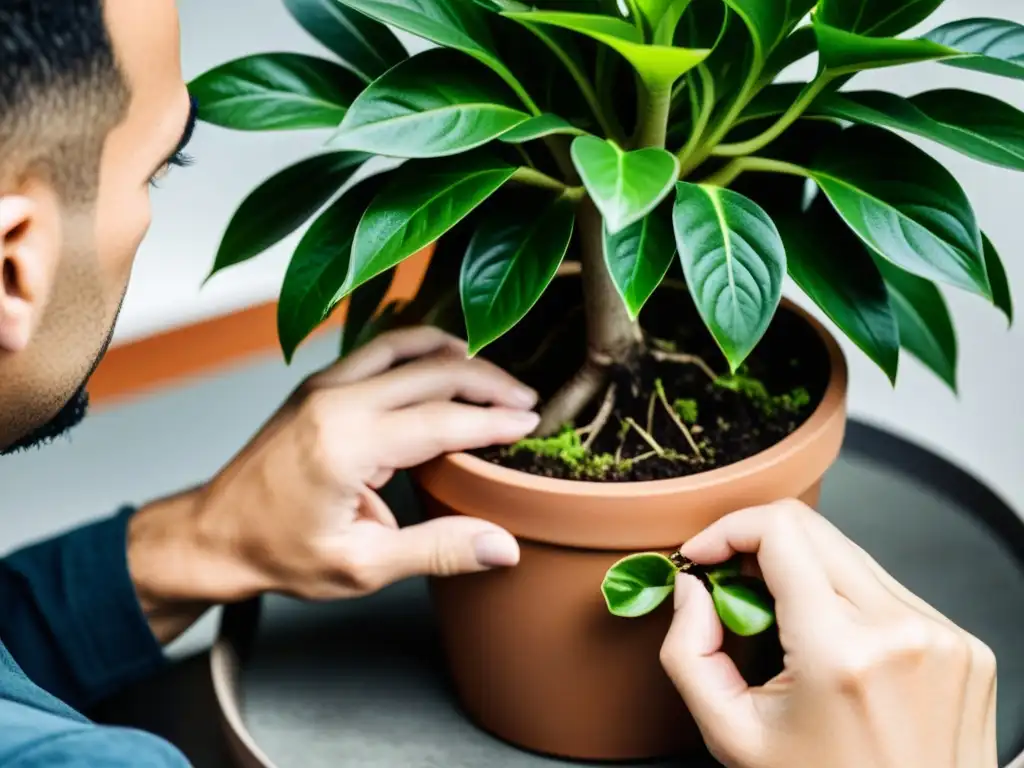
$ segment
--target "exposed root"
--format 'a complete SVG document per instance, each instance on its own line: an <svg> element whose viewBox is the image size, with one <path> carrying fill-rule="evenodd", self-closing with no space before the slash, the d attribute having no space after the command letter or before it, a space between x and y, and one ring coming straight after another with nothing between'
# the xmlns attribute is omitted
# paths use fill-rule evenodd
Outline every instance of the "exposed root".
<svg viewBox="0 0 1024 768"><path fill-rule="evenodd" d="M655 391L658 398L666 411L675 424L683 434L694 453L697 458L703 461L704 457L698 445L695 441L689 429L676 412L667 399L663 385L659 378L655 383Z"/></svg>
<svg viewBox="0 0 1024 768"><path fill-rule="evenodd" d="M651 350L652 355L656 361L686 365L696 365L712 381L717 381L719 377L700 356L666 350L661 348ZM660 342L655 342L660 347Z"/></svg>
<svg viewBox="0 0 1024 768"><path fill-rule="evenodd" d="M631 417L627 417L625 421L655 452L659 456L664 456L666 452L664 448L659 444L649 432L642 427Z"/></svg>
<svg viewBox="0 0 1024 768"><path fill-rule="evenodd" d="M597 396L608 381L609 370L607 365L593 359L589 359L572 379L558 391L542 409L540 422L533 436L544 437L552 435L567 423L572 423L580 412Z"/></svg>
<svg viewBox="0 0 1024 768"><path fill-rule="evenodd" d="M586 439L583 443L583 448L588 451L597 437L606 425L614 410L617 388L614 382L608 388L601 406L593 421L587 426L577 430L580 435L586 435Z"/></svg>

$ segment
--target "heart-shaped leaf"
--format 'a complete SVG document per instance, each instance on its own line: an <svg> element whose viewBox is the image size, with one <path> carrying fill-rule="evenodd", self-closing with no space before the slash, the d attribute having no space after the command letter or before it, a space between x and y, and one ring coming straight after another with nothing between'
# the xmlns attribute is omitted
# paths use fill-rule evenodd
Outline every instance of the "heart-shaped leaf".
<svg viewBox="0 0 1024 768"><path fill-rule="evenodd" d="M667 200L641 220L614 234L610 234L606 228L604 238L604 257L610 274L631 318L635 320L643 307L665 276L676 253L676 249L671 220L671 201Z"/></svg>
<svg viewBox="0 0 1024 768"><path fill-rule="evenodd" d="M461 51L477 59L492 69L521 96L528 98L521 86L506 66L496 54L495 43L486 19L486 11L477 4L463 0L339 0L347 6L376 20L432 42L442 47Z"/></svg>
<svg viewBox="0 0 1024 768"><path fill-rule="evenodd" d="M896 314L899 328L901 346L938 375L955 393L957 389L957 338L947 305L940 291L932 282L919 278L880 259L875 260L885 279L893 308Z"/></svg>
<svg viewBox="0 0 1024 768"><path fill-rule="evenodd" d="M393 174L391 182L371 203L360 221L353 244L351 266L342 294L346 295L360 285L404 260L436 240L488 198L513 176L515 168L487 154L471 153L451 158L407 162Z"/></svg>
<svg viewBox="0 0 1024 768"><path fill-rule="evenodd" d="M530 24L544 24L574 31L592 38L609 46L629 61L640 77L652 91L666 90L681 76L704 60L711 51L704 49L692 49L662 45L644 44L642 34L636 27L620 19L605 15L552 11L531 11L527 12L505 12L505 16Z"/></svg>
<svg viewBox="0 0 1024 768"><path fill-rule="evenodd" d="M343 326L339 354L343 357L350 354L367 339L374 317L392 285L395 271L391 269L380 274L362 285L350 294L348 307Z"/></svg>
<svg viewBox="0 0 1024 768"><path fill-rule="evenodd" d="M616 563L606 572L601 588L609 611L617 617L634 618L648 614L657 608L673 591L677 570L669 558L653 553L642 553L627 556Z"/></svg>
<svg viewBox="0 0 1024 768"><path fill-rule="evenodd" d="M788 273L793 280L857 347L881 368L894 385L898 370L900 340L897 319L889 302L889 296L882 276L865 247L820 196L807 213L774 217L786 248Z"/></svg>
<svg viewBox="0 0 1024 768"><path fill-rule="evenodd" d="M352 241L361 217L381 185L381 177L370 177L354 186L328 207L311 225L299 243L287 268L280 294L277 312L278 336L286 361L290 362L296 349L332 312L338 301L338 293L347 275Z"/></svg>
<svg viewBox="0 0 1024 768"><path fill-rule="evenodd" d="M818 0L789 0L780 3L775 0L723 0L743 21L750 33L754 46L756 61L763 64L772 52L814 7Z"/></svg>
<svg viewBox="0 0 1024 768"><path fill-rule="evenodd" d="M908 132L932 140L980 161L1024 172L1024 113L1009 104L989 96L962 90L949 89L925 92L909 98L881 91L872 91L829 94L819 98L808 111L807 115L821 115Z"/></svg>
<svg viewBox="0 0 1024 768"><path fill-rule="evenodd" d="M1024 26L1007 20L984 18L974 18L952 22L939 27L924 36L926 40L958 51L962 55L942 61L946 65L1024 81Z"/></svg>
<svg viewBox="0 0 1024 768"><path fill-rule="evenodd" d="M464 259L460 279L460 292L469 342L469 354L473 355L515 326L532 308L554 277L568 247L572 235L575 217L574 203L561 195L553 200L527 200L500 208L484 219L471 240Z"/></svg>
<svg viewBox="0 0 1024 768"><path fill-rule="evenodd" d="M363 88L363 82L351 72L333 62L311 56L292 53L269 53L249 56L230 61L204 73L188 84L189 92L198 102L198 117L207 123L238 130L255 131L333 128L341 122L349 106Z"/></svg>
<svg viewBox="0 0 1024 768"><path fill-rule="evenodd" d="M951 58L959 54L955 49L926 39L908 39L884 37L871 37L831 26L816 18L813 24L822 66L834 77L869 69Z"/></svg>
<svg viewBox="0 0 1024 768"><path fill-rule="evenodd" d="M1005 315L1009 324L1013 324L1013 302L1008 279L1005 268L995 247L987 235L982 233L986 266L987 272L993 295L993 302Z"/></svg>
<svg viewBox="0 0 1024 768"><path fill-rule="evenodd" d="M980 232L974 212L966 195L953 176L935 160L910 142L888 131L868 126L855 126L844 131L821 152L811 164L811 175L846 222L874 252L898 266L921 277L947 283L991 299L991 291L986 277Z"/></svg>
<svg viewBox="0 0 1024 768"><path fill-rule="evenodd" d="M830 26L869 37L894 37L927 19L945 0L842 0L820 0L815 11L816 19Z"/></svg>
<svg viewBox="0 0 1024 768"><path fill-rule="evenodd" d="M585 133L557 115L546 113L528 119L500 136L501 141L508 143L516 144L534 140L556 134L581 135Z"/></svg>
<svg viewBox="0 0 1024 768"><path fill-rule="evenodd" d="M661 148L647 148L625 152L613 143L590 136L581 136L574 140L571 147L572 160L588 192L604 218L609 232L614 234L647 215L668 195L678 175L679 163L675 156Z"/></svg>
<svg viewBox="0 0 1024 768"><path fill-rule="evenodd" d="M786 256L781 238L771 218L751 200L733 191L711 186L679 182L673 217L675 236L687 284L702 318L735 372L765 333L779 304L783 277L786 271Z"/></svg>
<svg viewBox="0 0 1024 768"><path fill-rule="evenodd" d="M389 28L347 7L338 0L284 0L285 8L306 31L333 52L365 82L370 82L407 57L406 50Z"/></svg>
<svg viewBox="0 0 1024 768"><path fill-rule="evenodd" d="M385 156L412 158L437 157L460 153L481 146L527 120L529 115L518 109L516 97L494 73L458 52L432 48L399 64L367 87L352 104L338 130L329 143L332 147L369 152Z"/></svg>
<svg viewBox="0 0 1024 768"><path fill-rule="evenodd" d="M711 576L712 585L711 596L719 617L725 627L738 636L747 637L757 635L769 629L776 621L769 599L763 594L763 590L756 587L753 579L741 577L733 577L726 579L719 579Z"/></svg>
<svg viewBox="0 0 1024 768"><path fill-rule="evenodd" d="M311 157L283 170L266 180L246 197L233 215L220 244L210 276L223 269L255 257L293 232L304 223L332 197L366 161L369 156L361 153L343 152L332 152Z"/></svg>

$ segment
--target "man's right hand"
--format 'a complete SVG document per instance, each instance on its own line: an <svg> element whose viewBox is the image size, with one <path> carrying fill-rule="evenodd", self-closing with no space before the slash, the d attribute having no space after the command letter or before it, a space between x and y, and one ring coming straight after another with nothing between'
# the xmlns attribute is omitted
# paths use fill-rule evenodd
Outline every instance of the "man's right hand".
<svg viewBox="0 0 1024 768"><path fill-rule="evenodd" d="M693 576L679 575L675 619L662 650L662 662L692 712L713 755L729 768L999 768L995 733L996 661L990 649L905 589L864 552L813 510L794 500L730 514L685 544L680 553L702 565L718 564L739 553L753 555L773 596L785 660L784 671L762 687L748 687L730 658L722 652L723 630L707 591Z"/></svg>

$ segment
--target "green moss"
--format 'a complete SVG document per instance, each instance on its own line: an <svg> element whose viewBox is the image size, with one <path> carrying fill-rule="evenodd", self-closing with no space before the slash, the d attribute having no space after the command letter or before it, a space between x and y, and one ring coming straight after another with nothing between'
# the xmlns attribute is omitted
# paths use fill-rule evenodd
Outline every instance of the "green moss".
<svg viewBox="0 0 1024 768"><path fill-rule="evenodd" d="M715 386L735 392L747 398L767 415L771 416L780 410L789 413L795 413L810 404L811 399L808 390L803 387L798 387L787 393L776 395L771 395L763 383L759 380L746 374L745 368L741 368L740 372L731 375L721 376L714 382Z"/></svg>
<svg viewBox="0 0 1024 768"><path fill-rule="evenodd" d="M633 463L630 459L618 460L610 453L595 454L586 449L580 436L571 425L567 425L556 435L546 438L526 438L512 445L508 450L511 455L526 452L542 457L558 460L567 466L575 478L582 479L602 479L613 473L625 473L631 469Z"/></svg>
<svg viewBox="0 0 1024 768"><path fill-rule="evenodd" d="M673 409L682 421L687 424L695 424L698 419L698 404L696 400L692 399L676 399L673 404Z"/></svg>

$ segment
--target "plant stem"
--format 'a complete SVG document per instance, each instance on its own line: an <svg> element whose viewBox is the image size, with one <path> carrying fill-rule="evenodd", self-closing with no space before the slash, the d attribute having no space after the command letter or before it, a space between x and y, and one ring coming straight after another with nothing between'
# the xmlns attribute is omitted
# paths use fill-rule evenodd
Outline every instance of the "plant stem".
<svg viewBox="0 0 1024 768"><path fill-rule="evenodd" d="M703 456L690 431L668 401L663 386L656 386L656 393L662 405L670 417L677 427L682 433L696 456L699 460L703 460Z"/></svg>
<svg viewBox="0 0 1024 768"><path fill-rule="evenodd" d="M653 350L652 355L654 359L660 362L666 362L684 365L696 365L711 381L716 381L719 377L702 358L698 356L685 353L672 352L665 350Z"/></svg>
<svg viewBox="0 0 1024 768"><path fill-rule="evenodd" d="M577 374L552 397L542 410L540 424L534 434L546 437L576 419L580 412L601 390L607 380L609 368L614 364L630 365L644 350L643 335L638 323L631 319L605 265L603 250L604 224L599 212L588 196L580 202L577 224L580 239L581 271L588 350L586 362Z"/></svg>
<svg viewBox="0 0 1024 768"><path fill-rule="evenodd" d="M729 157L737 157L751 154L762 149L776 139L797 120L801 117L806 110L828 85L835 76L831 71L825 71L808 85L785 113L771 126L762 133L748 140L731 144L721 144L713 148L712 154L716 156Z"/></svg>
<svg viewBox="0 0 1024 768"><path fill-rule="evenodd" d="M653 438L653 436L637 423L632 417L624 419L638 434L659 456L663 456L665 452L664 448Z"/></svg>
<svg viewBox="0 0 1024 768"><path fill-rule="evenodd" d="M721 169L705 178L699 183L713 186L726 187L734 181L739 176L746 171L773 172L806 177L810 174L806 168L787 162L759 157L741 157L731 162Z"/></svg>
<svg viewBox="0 0 1024 768"><path fill-rule="evenodd" d="M671 102L672 89L671 84L654 87L644 84L644 104L641 119L638 128L636 144L642 148L651 147L664 148L666 141L667 128Z"/></svg>
<svg viewBox="0 0 1024 768"><path fill-rule="evenodd" d="M543 113L512 72L503 66L497 68L497 73L508 86L513 90L534 117Z"/></svg>
<svg viewBox="0 0 1024 768"><path fill-rule="evenodd" d="M523 166L517 169L513 175L511 180L520 183L560 192L565 192L570 189L564 183L533 168Z"/></svg>
<svg viewBox="0 0 1024 768"><path fill-rule="evenodd" d="M680 178L684 178L691 172L702 164L711 154L713 150L732 128L735 122L756 92L761 70L761 67L752 67L741 89L725 114L716 123L707 140L698 144L698 148L680 168Z"/></svg>
<svg viewBox="0 0 1024 768"><path fill-rule="evenodd" d="M694 118L690 136L686 144L678 154L681 164L685 164L699 145L710 120L715 102L715 90L714 79L706 65L702 63L697 69L702 88L702 100L700 106L696 106L695 85L691 75L690 85L692 102L694 106Z"/></svg>

